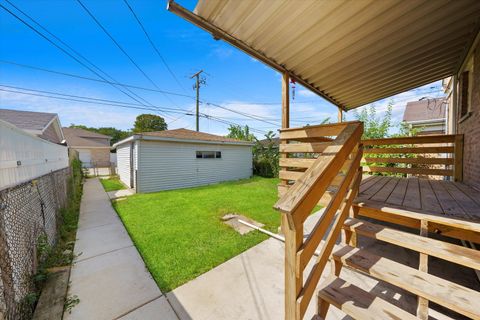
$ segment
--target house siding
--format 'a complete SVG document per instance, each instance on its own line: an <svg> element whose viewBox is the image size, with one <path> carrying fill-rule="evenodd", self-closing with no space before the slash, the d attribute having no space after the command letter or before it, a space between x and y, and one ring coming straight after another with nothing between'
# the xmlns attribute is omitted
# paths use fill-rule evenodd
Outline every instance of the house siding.
<svg viewBox="0 0 480 320"><path fill-rule="evenodd" d="M44 131L41 135L38 136L41 138L47 140L54 143L61 143L61 137L58 136L57 132L54 127L54 122L52 122Z"/></svg>
<svg viewBox="0 0 480 320"><path fill-rule="evenodd" d="M131 143L126 143L117 147L117 168L120 179L124 184L130 187L130 153Z"/></svg>
<svg viewBox="0 0 480 320"><path fill-rule="evenodd" d="M473 53L473 74L472 93L470 103L470 109L471 115L467 118L460 122L460 116L457 112L457 133L464 134L464 145L463 168L463 182L480 190L480 107L480 45L477 45Z"/></svg>
<svg viewBox="0 0 480 320"><path fill-rule="evenodd" d="M252 175L252 157L251 146L241 146L218 144L188 143L149 141L142 140L140 143L138 157L139 161L138 178L139 186L137 192L152 192L173 189L192 187L216 183L224 181L248 178ZM222 151L222 159L196 159L196 151Z"/></svg>

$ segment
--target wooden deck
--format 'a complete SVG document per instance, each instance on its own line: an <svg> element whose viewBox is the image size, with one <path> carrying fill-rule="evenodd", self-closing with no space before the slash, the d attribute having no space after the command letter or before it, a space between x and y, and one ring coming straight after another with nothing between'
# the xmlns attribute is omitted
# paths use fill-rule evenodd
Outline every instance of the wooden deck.
<svg viewBox="0 0 480 320"><path fill-rule="evenodd" d="M364 176L360 188L360 192L355 202L378 202L382 203L386 206L399 207L416 212L432 214L438 214L450 217L480 222L480 192L460 182L455 182L439 180L430 180L418 178L403 178L380 176Z"/></svg>

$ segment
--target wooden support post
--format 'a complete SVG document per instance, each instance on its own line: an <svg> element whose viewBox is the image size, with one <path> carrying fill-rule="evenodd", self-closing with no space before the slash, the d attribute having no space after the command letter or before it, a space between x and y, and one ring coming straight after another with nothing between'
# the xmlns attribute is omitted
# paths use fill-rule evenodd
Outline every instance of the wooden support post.
<svg viewBox="0 0 480 320"><path fill-rule="evenodd" d="M300 320L297 316L296 308L297 304L297 300L303 284L303 274L297 277L296 268L296 259L297 253L303 242L303 226L296 229L291 229L289 225L287 214L282 214L282 227L285 237L285 320Z"/></svg>
<svg viewBox="0 0 480 320"><path fill-rule="evenodd" d="M428 319L428 300L424 298L419 296L418 299L417 312L417 316L419 319L426 320ZM428 272L428 255L423 253L419 253L419 271ZM424 220L421 220L420 229L420 235L424 237L428 237L428 221Z"/></svg>
<svg viewBox="0 0 480 320"><path fill-rule="evenodd" d="M459 182L463 181L463 134L458 134L455 136L454 151L454 180Z"/></svg>
<svg viewBox="0 0 480 320"><path fill-rule="evenodd" d="M289 89L289 83L290 79L288 73L284 73L282 79L282 123L281 127L282 129L289 128L290 126L290 112ZM287 182L285 180L281 180L280 185L287 185ZM280 158L287 158L287 154L280 154ZM280 144L285 144L288 142L285 140L280 140Z"/></svg>
<svg viewBox="0 0 480 320"><path fill-rule="evenodd" d="M337 107L338 111L338 121L339 123L343 122L343 110L339 107Z"/></svg>
<svg viewBox="0 0 480 320"><path fill-rule="evenodd" d="M290 122L290 110L289 91L289 84L290 78L288 74L289 73L284 73L282 79L282 129L289 128Z"/></svg>

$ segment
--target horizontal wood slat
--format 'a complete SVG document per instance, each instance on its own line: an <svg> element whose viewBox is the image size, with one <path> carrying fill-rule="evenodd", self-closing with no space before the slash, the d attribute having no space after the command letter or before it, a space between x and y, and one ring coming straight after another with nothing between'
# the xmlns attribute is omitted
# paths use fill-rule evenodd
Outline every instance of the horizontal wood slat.
<svg viewBox="0 0 480 320"><path fill-rule="evenodd" d="M355 121L351 122L346 122L330 124L322 125L318 125L296 128L289 128L280 130L280 139L291 140L306 138L315 137L335 136L339 135L341 131L347 127L347 125L354 123L357 124L360 122Z"/></svg>
<svg viewBox="0 0 480 320"><path fill-rule="evenodd" d="M298 143L284 144L280 144L279 149L280 152L287 153L310 153L314 152L315 153L320 153L324 151L327 147L331 145L331 142L316 142L314 143Z"/></svg>
<svg viewBox="0 0 480 320"><path fill-rule="evenodd" d="M279 166L282 167L291 167L304 168L308 168L314 163L316 159L314 158L308 158L310 159L304 158L280 158L279 161Z"/></svg>
<svg viewBox="0 0 480 320"><path fill-rule="evenodd" d="M369 158L364 158L363 161L369 163L399 163L422 164L438 164L453 165L454 163L454 159L452 158L396 158L379 158L367 157Z"/></svg>
<svg viewBox="0 0 480 320"><path fill-rule="evenodd" d="M279 178L283 180L293 180L295 181L299 179L304 173L304 172L282 170L279 171Z"/></svg>
<svg viewBox="0 0 480 320"><path fill-rule="evenodd" d="M426 136L404 137L393 138L375 139L370 139L362 140L363 146L381 145L385 145L408 144L417 144L440 143L451 143L455 142L456 135L434 135L430 136Z"/></svg>
<svg viewBox="0 0 480 320"><path fill-rule="evenodd" d="M449 176L453 176L453 170L441 169L414 168L407 168L387 167L365 166L363 168L364 172L383 172L394 173L417 174L430 175Z"/></svg>
<svg viewBox="0 0 480 320"><path fill-rule="evenodd" d="M408 153L413 153L417 154L426 153L454 153L454 147L438 147L412 147L390 148L365 148L364 151L365 154L392 154L399 153L397 154Z"/></svg>

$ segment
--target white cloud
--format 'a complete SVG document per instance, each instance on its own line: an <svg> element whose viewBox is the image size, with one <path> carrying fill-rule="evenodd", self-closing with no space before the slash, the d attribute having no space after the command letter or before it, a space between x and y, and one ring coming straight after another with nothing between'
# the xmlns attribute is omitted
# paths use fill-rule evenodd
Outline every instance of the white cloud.
<svg viewBox="0 0 480 320"><path fill-rule="evenodd" d="M297 92L298 96L307 97L316 97L319 96L315 93L309 90L305 89L299 89Z"/></svg>

